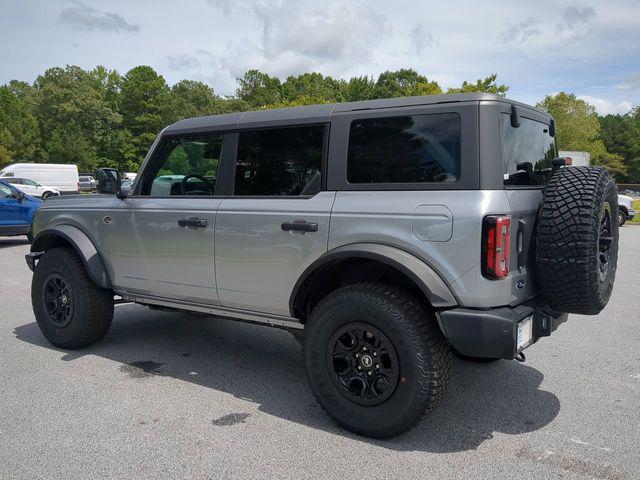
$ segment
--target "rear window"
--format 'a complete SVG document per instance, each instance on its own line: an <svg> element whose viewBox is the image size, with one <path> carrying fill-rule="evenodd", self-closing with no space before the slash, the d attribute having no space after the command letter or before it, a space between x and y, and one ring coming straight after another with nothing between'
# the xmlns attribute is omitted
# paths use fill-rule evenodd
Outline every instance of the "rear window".
<svg viewBox="0 0 640 480"><path fill-rule="evenodd" d="M353 121L350 128L347 167L347 181L352 184L373 183L425 183L454 182L460 178L461 160L460 148L461 138L460 116L455 113L420 115L362 119Z"/></svg>
<svg viewBox="0 0 640 480"><path fill-rule="evenodd" d="M516 128L512 127L509 114L501 114L500 119L500 127L504 173L504 186L536 186L545 185L550 177L552 168L552 160L557 157L557 152L554 139L549 133L549 128L547 124L526 118L520 117L520 126Z"/></svg>

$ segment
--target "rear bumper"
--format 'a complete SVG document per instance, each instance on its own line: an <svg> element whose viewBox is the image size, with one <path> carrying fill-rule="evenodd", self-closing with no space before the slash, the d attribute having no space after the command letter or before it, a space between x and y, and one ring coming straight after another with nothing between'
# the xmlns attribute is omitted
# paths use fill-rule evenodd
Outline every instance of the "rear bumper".
<svg viewBox="0 0 640 480"><path fill-rule="evenodd" d="M559 325L567 320L568 314L555 311L551 309L542 301L537 298L514 307L505 307L490 309L471 309L459 308L443 311L437 313L439 323L442 330L452 346L462 354L474 357L513 359L520 351L534 343L542 337L549 336ZM518 322L532 317L532 341L520 348L517 348L517 338Z"/></svg>

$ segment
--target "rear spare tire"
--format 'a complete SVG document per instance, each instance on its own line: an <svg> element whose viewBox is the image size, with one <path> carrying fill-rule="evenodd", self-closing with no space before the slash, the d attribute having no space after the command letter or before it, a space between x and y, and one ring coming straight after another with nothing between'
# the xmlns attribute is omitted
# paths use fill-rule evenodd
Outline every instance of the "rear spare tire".
<svg viewBox="0 0 640 480"><path fill-rule="evenodd" d="M602 167L566 167L557 171L549 181L538 216L536 250L537 277L542 291L551 308L564 312L591 315L599 313L607 304L613 287L617 263L618 249L618 209L616 184Z"/></svg>

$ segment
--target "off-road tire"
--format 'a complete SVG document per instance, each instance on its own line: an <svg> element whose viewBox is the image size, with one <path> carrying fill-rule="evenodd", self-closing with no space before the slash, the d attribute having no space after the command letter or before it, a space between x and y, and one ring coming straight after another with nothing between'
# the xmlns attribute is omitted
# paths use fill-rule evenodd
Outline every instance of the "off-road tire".
<svg viewBox="0 0 640 480"><path fill-rule="evenodd" d="M323 409L339 424L350 431L366 436L377 438L393 437L407 431L442 400L450 378L451 358L450 346L442 334L432 313L416 299L395 287L380 283L360 283L341 288L331 293L319 302L310 315L305 326L303 352L307 375L312 392ZM356 403L337 385L328 360L332 338L339 329L358 321L383 333L391 343L397 354L400 375L395 389L384 402L373 406L367 406Z"/></svg>
<svg viewBox="0 0 640 480"><path fill-rule="evenodd" d="M626 222L627 220L627 216L625 212L619 209L618 212L618 220L619 226L623 226Z"/></svg>
<svg viewBox="0 0 640 480"><path fill-rule="evenodd" d="M103 338L111 325L114 309L113 292L96 286L90 278L82 261L72 248L62 247L46 251L37 264L33 275L31 291L32 305L36 320L44 336L55 346L66 349L78 349L92 344ZM69 323L62 327L55 323L48 311L45 299L45 288L52 277L60 279L68 285L70 302L72 307Z"/></svg>
<svg viewBox="0 0 640 480"><path fill-rule="evenodd" d="M597 314L606 306L612 290L617 264L618 246L617 195L615 182L602 167L565 167L554 173L546 188L537 223L536 258L537 276L540 287L551 308L563 312L591 315ZM608 211L610 223L607 235L601 235L601 222ZM601 248L606 248L609 243L606 266L601 273Z"/></svg>

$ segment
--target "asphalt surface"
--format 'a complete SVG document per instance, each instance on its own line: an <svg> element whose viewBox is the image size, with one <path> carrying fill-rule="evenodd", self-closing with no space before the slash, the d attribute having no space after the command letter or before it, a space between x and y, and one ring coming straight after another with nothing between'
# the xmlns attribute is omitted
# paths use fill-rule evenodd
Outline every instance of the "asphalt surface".
<svg viewBox="0 0 640 480"><path fill-rule="evenodd" d="M222 479L229 478L349 478L528 479L551 478L640 479L640 226L622 227L619 266L612 300L598 317L573 316L552 335L527 350L526 364L506 360L482 365L455 359L453 380L444 404L407 434L391 440L375 441L341 430L326 417L309 392L302 369L300 347L287 332L263 327L173 313L156 312L134 304L117 305L113 326L103 342L82 351L66 352L49 345L36 326L30 303L30 275L23 258L29 247L22 239L0 238L0 479L71 478L170 478Z"/></svg>

